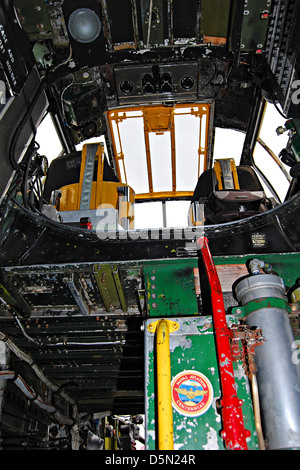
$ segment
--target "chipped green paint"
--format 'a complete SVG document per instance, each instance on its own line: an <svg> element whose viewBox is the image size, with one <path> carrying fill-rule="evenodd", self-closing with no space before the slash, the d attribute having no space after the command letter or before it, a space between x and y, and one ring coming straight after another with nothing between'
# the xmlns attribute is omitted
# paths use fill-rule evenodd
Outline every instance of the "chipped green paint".
<svg viewBox="0 0 300 470"><path fill-rule="evenodd" d="M148 301L148 311L150 317L169 316L183 316L198 315L198 311L197 300L195 294L195 289L193 271L193 267L180 263L160 263L162 264L144 266L144 275Z"/></svg>
<svg viewBox="0 0 300 470"><path fill-rule="evenodd" d="M150 317L169 316L189 316L198 315L199 311L195 290L193 269L198 267L198 262L197 258L191 258L189 259L158 260L156 261L144 262L143 271L148 301L148 313ZM300 260L300 254L296 253L273 254L254 255L214 256L214 261L217 268L223 266L238 265L245 266L248 260L256 257L272 265L274 270L284 281L286 286L290 287L294 285L296 280L299 276ZM224 300L227 308L232 307L236 305L231 292L226 292Z"/></svg>
<svg viewBox="0 0 300 470"><path fill-rule="evenodd" d="M220 434L222 428L221 415L217 404L221 396L218 367L212 320L211 316L199 316L194 284L193 269L198 266L198 260L194 259L159 260L146 263L143 268L148 304L148 314L150 318L168 317L179 323L180 327L178 331L170 335L171 369L172 378L184 370L194 370L203 373L210 381L214 390L214 396L212 404L205 414L195 418L180 415L177 411L173 410L174 430L174 450L212 450L217 449L224 450L224 444ZM300 260L300 254L296 253L251 255L224 256L214 257L214 261L217 267L233 265L245 266L249 259L258 258L272 265L274 270L284 281L287 287L293 286L299 276ZM156 447L155 384L154 335L146 333L145 340L146 400L146 448L153 451ZM251 437L247 439L248 449L258 449L258 442L255 428L249 381L245 375L242 362L238 360L233 363L238 396L243 402L243 415L245 428L251 432ZM229 289L223 292L228 326L237 322L240 315L233 297L231 283L226 279ZM251 309L257 306L251 304Z"/></svg>
<svg viewBox="0 0 300 470"><path fill-rule="evenodd" d="M220 434L222 428L221 417L218 407L218 401L221 395L213 326L211 317L190 317L188 318L173 318L179 325L179 329L170 335L171 371L171 377L173 378L182 371L189 370L197 371L205 375L212 385L214 391L212 405L203 415L197 417L189 416L183 416L173 409L174 435L174 450L225 450L224 444ZM145 326L145 355L146 377L146 448L150 450L156 449L156 442L155 437L156 433L155 398L155 357L154 352L155 336L147 330L147 325L152 320L147 320ZM241 362L235 362L234 369L238 395L243 401L243 410L245 426L251 432L251 436L248 440L249 449L259 449L256 436L251 399L250 388ZM232 316L227 319L234 322L235 318Z"/></svg>

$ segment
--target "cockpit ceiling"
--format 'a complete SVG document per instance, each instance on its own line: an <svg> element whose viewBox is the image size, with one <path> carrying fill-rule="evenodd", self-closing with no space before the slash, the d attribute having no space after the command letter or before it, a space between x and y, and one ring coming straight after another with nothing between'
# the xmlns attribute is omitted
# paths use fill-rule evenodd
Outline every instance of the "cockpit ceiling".
<svg viewBox="0 0 300 470"><path fill-rule="evenodd" d="M286 113L291 105L291 81L297 77L299 64L295 25L298 9L297 2L290 2L286 0L241 2L226 0L188 0L188 8L186 0L62 0L47 3L42 0L13 0L23 33L28 35L30 43L28 55L25 59L28 71L33 66L28 56L32 54L46 88L51 110L64 128L65 116L61 114L61 97L68 101L69 129L63 129L67 140L78 142L95 135L102 135L106 132L103 111L117 107L161 103L215 102L214 119L213 125L246 131L257 85L268 95L269 83L265 83L273 80L271 88ZM88 31L80 31L82 17L89 25ZM10 66L14 72L18 72L16 62ZM22 82L15 87L17 93L22 86ZM25 39L21 46L25 50Z"/></svg>
<svg viewBox="0 0 300 470"><path fill-rule="evenodd" d="M230 0L223 1L222 15L216 13L214 21L209 21L209 11L216 2L201 2L194 0L189 0L189 9L186 9L183 0L168 1L158 0L143 0L139 1L133 0L102 0L98 2L89 0L84 3L85 8L95 8L101 13L102 21L103 35L110 51L117 51L127 49L138 49L152 45L162 45L178 43L184 38L197 43L203 42L203 35L223 37L222 41L226 40ZM42 32L45 39L50 39L55 35L56 46L65 47L69 42L62 37L67 34L67 17L78 8L83 7L83 2L78 1L50 2L33 1L23 2L19 0L15 0L14 3L19 13L20 20L24 28L29 35L31 40L37 40ZM61 15L61 6L63 10L63 15Z"/></svg>
<svg viewBox="0 0 300 470"><path fill-rule="evenodd" d="M1 0L4 27L10 44L11 59L5 50L10 68L6 70L3 56L4 74L13 95L17 96L28 81L33 67L37 69L49 102L48 110L54 118L66 154L74 151L77 144L92 137L107 135L106 113L124 107L155 105L175 106L186 103L214 103L214 112L209 122L212 127L230 128L248 132L256 99L261 95L268 100L279 102L284 112L293 118L299 114L291 99L293 82L299 75L299 50L296 31L299 14L299 3L286 0L239 2L227 0L188 0L181 0L64 0L50 2L35 0L6 2ZM80 30L82 15L90 26L86 32ZM137 193L162 191L151 187L151 180L147 189L140 188ZM173 182L167 191L175 191ZM182 191L191 191L185 187Z"/></svg>
<svg viewBox="0 0 300 470"><path fill-rule="evenodd" d="M233 17L239 7L229 0L189 0L187 9L185 0L87 0L83 3L79 0L69 0L53 2L14 0L23 27L33 41L39 39L41 34L47 39L54 39L56 47L67 47L68 41L63 37L68 35L67 30L72 44L77 43L75 33L72 34L72 22L68 21L70 16L79 8L93 9L101 18L102 37L110 52L119 51L128 49L139 50L153 46L194 45L206 43L220 45L233 44ZM267 25L272 2L265 0L258 2L252 2L244 7L246 19L243 23L242 45L245 50L261 49L264 45ZM255 17L260 19L260 26L257 30L257 36L251 40L247 30ZM82 40L81 43L88 41Z"/></svg>
<svg viewBox="0 0 300 470"><path fill-rule="evenodd" d="M191 198L199 176L209 166L211 137L210 132L210 119L211 105L207 103L199 103L192 105L137 107L115 109L108 112L108 118L117 166L117 170L120 181L132 187L136 194L134 200L169 198Z"/></svg>

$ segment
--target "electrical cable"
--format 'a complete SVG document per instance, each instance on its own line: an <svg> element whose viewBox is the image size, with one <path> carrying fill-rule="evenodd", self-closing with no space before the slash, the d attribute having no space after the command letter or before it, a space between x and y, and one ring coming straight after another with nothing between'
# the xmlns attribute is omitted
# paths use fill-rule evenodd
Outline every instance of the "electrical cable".
<svg viewBox="0 0 300 470"><path fill-rule="evenodd" d="M24 205L28 210L30 206L30 204L28 196L28 184L29 172L32 160L35 155L34 152L32 152L28 159L25 170L24 175L23 185L22 189L22 193Z"/></svg>
<svg viewBox="0 0 300 470"><path fill-rule="evenodd" d="M8 370L4 370L0 372L0 380L12 380L20 390L24 393L26 397L46 412L51 414L62 424L72 425L75 421L59 412L55 406L49 403L44 401L25 381L21 376L13 371Z"/></svg>
<svg viewBox="0 0 300 470"><path fill-rule="evenodd" d="M212 75L209 79L207 83L202 87L203 89L203 90L212 82L215 77L217 73L217 66L213 59L209 57L209 60L213 63L214 67L214 71Z"/></svg>
<svg viewBox="0 0 300 470"><path fill-rule="evenodd" d="M11 140L9 151L9 160L14 170L22 174L24 173L20 166L16 159L15 155L16 147L20 135L24 128L24 126L31 117L33 110L45 89L45 84L42 82L26 111L20 123L17 127L15 132ZM33 129L33 134L36 135L36 129Z"/></svg>
<svg viewBox="0 0 300 470"><path fill-rule="evenodd" d="M0 300L1 302L5 307L12 315L17 324L21 331L24 336L31 342L40 347L43 344L37 342L27 334L22 324L17 315L12 308L11 309L7 303L0 297Z"/></svg>
<svg viewBox="0 0 300 470"><path fill-rule="evenodd" d="M275 108L282 117L286 120L290 119L279 109L279 108L276 102L276 98L273 92L273 90L271 90L271 88L268 90L271 96L272 100L272 104L273 104Z"/></svg>
<svg viewBox="0 0 300 470"><path fill-rule="evenodd" d="M5 301L5 300L0 297L0 301L2 304L13 317L20 329L25 338L34 344L39 347L56 347L79 346L92 346L90 347L96 346L118 344L125 344L125 340L119 340L112 342L100 342L102 341L92 342L68 341L45 344L42 342L38 342L28 335L25 330L20 320L15 312ZM0 338L1 341L1 335Z"/></svg>
<svg viewBox="0 0 300 470"><path fill-rule="evenodd" d="M59 64L52 68L51 68L50 72L52 73L62 66L68 64L72 59L73 54L72 47L70 44L69 54L68 58L63 62Z"/></svg>
<svg viewBox="0 0 300 470"><path fill-rule="evenodd" d="M60 387L55 384L45 376L41 370L37 365L33 359L19 348L4 332L0 332L0 338L13 353L20 359L27 363L33 370L37 376L45 385L49 389L54 392L59 392ZM78 412L77 405L74 399L68 396L64 391L60 391L60 396L68 402L72 406L73 410L73 419L75 423L83 424Z"/></svg>
<svg viewBox="0 0 300 470"><path fill-rule="evenodd" d="M26 209L30 209L40 214L42 206L43 200L43 189L42 184L39 173L39 162L35 161L36 166L32 172L30 173L32 162L40 156L37 152L39 148L39 144L34 141L32 145L32 149L27 161L24 174L24 178L22 188L22 192L23 202ZM36 206L32 203L31 199L31 195L35 196L36 202ZM30 185L30 189L28 184L30 177L32 180Z"/></svg>
<svg viewBox="0 0 300 470"><path fill-rule="evenodd" d="M68 124L65 112L64 103L66 103L64 96L65 92L70 88L73 86L82 86L82 83L78 82L75 82L75 78L73 74L71 83L66 86L62 91L60 97L61 105L61 109L64 123L68 128L77 127L70 124Z"/></svg>
<svg viewBox="0 0 300 470"><path fill-rule="evenodd" d="M0 247L2 244L2 231L4 224L5 216L10 202L13 197L14 192L15 192L20 184L23 180L22 176L18 178L13 186L11 186L9 193L7 193L5 202L2 206L1 214L0 219Z"/></svg>
<svg viewBox="0 0 300 470"><path fill-rule="evenodd" d="M279 108L276 102L276 98L274 94L273 89L269 86L266 87L266 88L268 92L271 96L272 103L279 114L286 120L290 119L279 109ZM260 68L261 73L263 73L264 72L262 68L260 67L263 65L264 57L262 54L260 62L256 65L251 65L248 70L251 75L254 75ZM250 65L248 64L244 63L246 64L244 65Z"/></svg>

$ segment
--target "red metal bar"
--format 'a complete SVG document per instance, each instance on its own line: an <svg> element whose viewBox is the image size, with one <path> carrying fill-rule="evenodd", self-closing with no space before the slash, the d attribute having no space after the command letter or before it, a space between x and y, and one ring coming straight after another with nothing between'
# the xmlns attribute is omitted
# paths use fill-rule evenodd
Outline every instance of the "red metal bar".
<svg viewBox="0 0 300 470"><path fill-rule="evenodd" d="M222 396L221 400L223 424L222 435L227 449L232 450L247 450L246 438L250 436L250 432L245 429L242 408L242 402L237 396L231 352L230 343L230 331L227 326L223 296L220 282L214 262L210 252L207 239L204 237L198 240L202 254L204 264L210 286L213 316L213 320L216 338L217 351L219 367Z"/></svg>

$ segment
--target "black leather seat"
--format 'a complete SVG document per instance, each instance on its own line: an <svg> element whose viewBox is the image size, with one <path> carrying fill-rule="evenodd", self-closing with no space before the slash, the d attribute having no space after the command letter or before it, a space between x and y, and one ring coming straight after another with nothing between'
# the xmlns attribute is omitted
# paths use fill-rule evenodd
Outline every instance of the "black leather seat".
<svg viewBox="0 0 300 470"><path fill-rule="evenodd" d="M236 166L239 185L239 189L219 189L218 182L215 176L214 169L207 170L200 176L192 198L192 202L198 202L204 206L204 221L205 225L212 224L224 223L248 217L267 210L270 208L269 201L266 197L262 186L253 168L249 166Z"/></svg>

